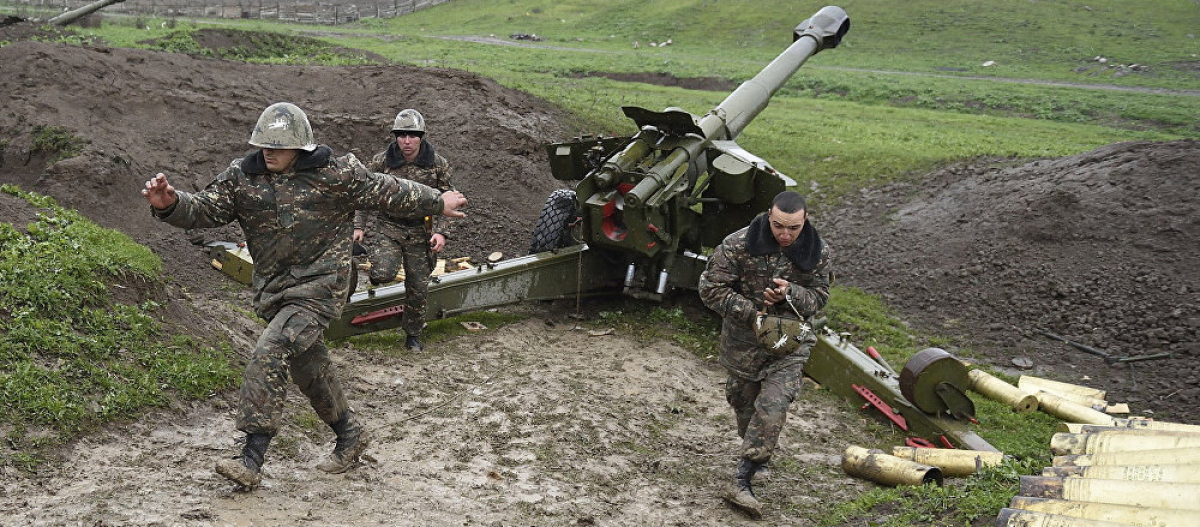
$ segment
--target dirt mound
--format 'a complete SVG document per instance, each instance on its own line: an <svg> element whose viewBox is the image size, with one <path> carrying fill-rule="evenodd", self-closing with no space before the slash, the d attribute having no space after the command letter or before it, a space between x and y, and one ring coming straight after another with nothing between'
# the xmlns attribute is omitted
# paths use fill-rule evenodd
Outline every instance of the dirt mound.
<svg viewBox="0 0 1200 527"><path fill-rule="evenodd" d="M335 46L319 39L303 36L268 32L210 28L187 32L179 32L163 37L139 42L162 51L180 52L209 57L248 61L269 59L284 56L302 57L325 56L337 56L343 63L358 64L386 64L391 61L380 55L372 52Z"/></svg>
<svg viewBox="0 0 1200 527"><path fill-rule="evenodd" d="M1136 410L1183 422L1200 422L1193 409L1200 403L1200 269L1200 201L1196 197L1194 179L1200 168L1200 142L1188 140L1168 143L1122 143L1068 158L1045 160L1014 166L980 162L943 169L917 182L864 193L847 206L816 219L839 249L839 271L842 282L882 296L906 318L933 332L962 337L965 344L997 366L1013 368L1013 358L1030 358L1037 372L1108 390L1110 401L1127 401ZM1117 358L1171 353L1174 358L1110 364L1104 359L1043 336L1041 330L1091 346Z"/></svg>
<svg viewBox="0 0 1200 527"><path fill-rule="evenodd" d="M251 150L245 140L262 109L276 101L293 101L308 112L319 140L338 153L352 152L366 159L387 146L391 121L399 108L416 107L428 118L429 140L453 164L455 185L471 199L467 219L450 223L448 257L469 256L478 261L494 250L513 256L527 251L532 226L547 195L561 185L550 176L543 144L569 136L555 107L467 72L398 66L304 67L256 65L137 50L69 46L25 41L0 48L0 89L9 99L0 115L0 131L6 139L0 177L26 189L53 196L63 205L77 209L104 226L122 230L160 253L174 276L195 276L198 249L187 244L183 233L152 220L138 189L155 172L167 173L177 188L199 190L234 159ZM55 162L56 152L38 147L39 132L62 129L84 143L82 154ZM211 240L241 241L240 232L233 226L205 234Z"/></svg>

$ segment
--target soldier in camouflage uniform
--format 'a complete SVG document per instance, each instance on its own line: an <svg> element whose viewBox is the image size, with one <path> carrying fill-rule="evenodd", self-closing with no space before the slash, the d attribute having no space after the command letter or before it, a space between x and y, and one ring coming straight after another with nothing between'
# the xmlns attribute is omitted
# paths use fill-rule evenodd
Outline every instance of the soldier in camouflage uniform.
<svg viewBox="0 0 1200 527"><path fill-rule="evenodd" d="M457 209L467 202L459 192L442 193L430 187L372 172L352 155L334 158L329 147L316 144L306 114L290 102L268 106L257 122L249 143L260 149L234 162L203 190L194 194L176 190L161 172L147 182L143 191L156 218L183 229L218 227L237 220L243 230L254 265L254 311L268 323L247 364L241 389L237 428L247 434L244 447L239 457L218 461L215 471L248 489L258 485L267 447L280 427L288 375L309 400L317 415L335 431L338 440L331 456L318 467L334 474L350 469L369 444L369 434L350 409L322 338L329 321L340 316L350 283L352 222L355 209L386 211L398 215L432 215L463 216Z"/></svg>
<svg viewBox="0 0 1200 527"><path fill-rule="evenodd" d="M747 227L728 235L710 257L699 283L699 293L705 305L723 317L720 345L720 362L727 369L726 398L735 413L739 435L743 441L734 479L724 492L725 498L754 517L761 517L761 505L753 493L751 479L770 459L785 421L788 407L801 391L804 364L816 339L810 328L814 317L828 300L831 276L830 251L807 219L804 197L795 192L785 191L776 196L769 211L758 215Z"/></svg>
<svg viewBox="0 0 1200 527"><path fill-rule="evenodd" d="M372 211L359 211L355 217L354 241L361 242L366 232L371 232L371 265L369 276L372 286L394 281L399 267L404 266L406 299L403 314L402 328L406 334L406 348L421 352L420 332L424 328L429 282L435 254L444 249L446 238L438 218L400 216ZM426 127L424 117L415 109L403 109L395 117L392 129L395 139L386 150L374 156L368 167L373 171L386 173L445 191L455 190L451 182L451 170L448 161L436 152L432 144L424 138Z"/></svg>

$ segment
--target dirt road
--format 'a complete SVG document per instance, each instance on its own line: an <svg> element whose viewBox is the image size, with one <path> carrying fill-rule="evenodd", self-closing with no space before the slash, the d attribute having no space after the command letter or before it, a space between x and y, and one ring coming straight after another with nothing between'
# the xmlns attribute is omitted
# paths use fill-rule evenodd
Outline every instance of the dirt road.
<svg viewBox="0 0 1200 527"><path fill-rule="evenodd" d="M283 427L268 456L263 487L251 493L242 493L211 471L216 459L236 452L231 394L223 394L206 403L165 412L88 437L69 449L60 463L33 478L7 475L0 503L0 526L87 525L263 526L311 524L349 526L651 525L722 526L746 521L715 496L718 485L729 473L738 441L722 396L723 375L714 366L667 342L647 343L581 326L535 313L526 321L433 345L423 354L364 352L344 347L335 351L354 405L377 436L366 464L343 475L327 475L313 466L332 446L332 434L314 418L302 397L293 392ZM840 472L840 453L862 430L840 402L826 395L815 395L794 410L775 476L760 489L776 525L810 525L821 509L846 499L865 487Z"/></svg>

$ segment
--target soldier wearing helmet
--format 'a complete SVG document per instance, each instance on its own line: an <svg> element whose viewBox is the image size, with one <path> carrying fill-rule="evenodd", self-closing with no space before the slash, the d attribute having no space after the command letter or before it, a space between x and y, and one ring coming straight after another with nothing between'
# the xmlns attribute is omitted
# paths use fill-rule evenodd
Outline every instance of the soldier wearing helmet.
<svg viewBox="0 0 1200 527"><path fill-rule="evenodd" d="M720 340L720 363L727 369L726 399L733 408L742 442L734 477L722 494L726 500L756 518L761 516L761 505L751 487L752 478L763 470L775 449L789 406L802 390L803 368L816 337L811 325L815 316L828 302L831 277L830 250L807 219L805 199L794 191L779 192L770 209L754 218L748 226L727 236L710 257L698 287L703 303L724 318Z"/></svg>
<svg viewBox="0 0 1200 527"><path fill-rule="evenodd" d="M200 192L190 193L175 189L161 172L146 182L143 194L152 206L152 215L169 224L185 229L218 227L235 221L242 227L253 262L254 312L268 322L247 363L240 394L237 428L246 433L244 448L236 458L217 461L216 472L246 488L257 487L269 443L279 430L289 376L307 398L319 417L332 428L337 437L334 451L318 468L336 474L352 468L369 443L369 433L350 408L323 340L324 330L333 319L340 316L350 284L352 219L356 210L376 210L396 215L442 215L461 218L466 199L458 191L444 192L416 183L373 173L351 154L335 158L329 147L316 143L307 115L292 103L276 103L266 108L255 125L248 143L259 148L243 158L237 159Z"/></svg>
<svg viewBox="0 0 1200 527"><path fill-rule="evenodd" d="M415 351L423 350L420 334L425 325L429 279L433 269L434 255L445 248L446 236L442 221L435 217L402 216L372 211L359 211L355 217L354 241L362 241L370 232L370 281L373 286L394 281L399 269L403 267L406 299L403 314L402 328L406 335L406 348ZM368 166L373 171L386 173L445 191L454 190L451 180L451 168L447 160L437 153L426 137L426 123L421 113L414 109L403 109L396 115L392 127L393 140L385 150L374 156Z"/></svg>

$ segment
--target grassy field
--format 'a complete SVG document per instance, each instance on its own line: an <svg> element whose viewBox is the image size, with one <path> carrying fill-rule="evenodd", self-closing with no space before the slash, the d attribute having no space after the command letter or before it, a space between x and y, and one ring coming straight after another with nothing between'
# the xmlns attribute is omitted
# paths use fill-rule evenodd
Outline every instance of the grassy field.
<svg viewBox="0 0 1200 527"><path fill-rule="evenodd" d="M1200 10L1194 0L1052 2L851 0L840 4L851 16L851 30L842 46L814 56L776 95L761 116L748 127L738 142L796 180L818 210L862 188L917 176L933 168L980 157L1024 159L1073 155L1116 141L1200 138ZM367 50L401 63L469 70L545 99L580 116L580 131L626 134L636 131L620 112L622 104L658 110L673 105L701 115L722 101L728 93L616 81L586 73L660 73L680 77L719 77L736 83L750 78L791 43L792 28L822 5L800 1L686 0L585 2L580 0L457 0L404 17L336 27L282 26L250 21L220 21L226 27L312 36L328 43ZM1044 450L1053 422L1011 422L1011 412L986 403L979 410L991 427L980 435L1022 459L956 488L908 490L880 489L830 515L830 525L863 515L876 503L899 500L901 512L880 525L964 525L995 514L1016 491L1016 477L1047 464ZM911 335L880 301L854 290L837 287L830 312L834 324L855 328L855 337L871 340L894 363L903 363L919 338L929 343L935 337ZM180 44L187 33L215 25L215 21L114 19L99 29L80 30L78 39L101 38L115 46L146 47L146 39L174 36L161 46ZM276 52L245 58L256 62L355 63L352 59L275 38ZM698 328L675 312L655 311L638 318L677 328L680 341L701 355L712 352L711 328ZM71 434L81 428L68 411L37 410L39 394L23 395L45 423ZM229 384L228 372L219 371L198 391ZM509 34L537 34L542 42L513 42ZM15 285L6 279L0 286L6 299ZM184 347L206 349L206 361L219 352L184 342ZM71 243L60 236L40 243ZM2 378L15 387L16 372ZM137 409L120 407L117 418ZM25 308L1 305L11 313ZM25 429L9 433L10 442ZM670 46L649 46L670 39Z"/></svg>
<svg viewBox="0 0 1200 527"><path fill-rule="evenodd" d="M1085 6L1052 2L993 2L984 10L975 2L906 2L859 1L841 4L851 17L851 29L842 46L816 54L775 96L769 108L747 128L739 142L797 180L819 207L861 187L919 174L941 165L978 157L1038 158L1071 155L1117 141L1165 140L1200 136L1200 46L1194 33L1200 25L1200 12L1191 1L1161 1L1136 9L1121 1L1101 1ZM653 2L563 2L458 0L411 15L330 28L268 26L261 22L235 21L234 28L305 33L338 45L366 50L399 62L472 71L539 96L579 115L587 133L629 134L636 130L619 110L625 104L657 110L673 105L701 115L720 103L728 93L615 81L588 73L661 73L679 77L719 77L736 83L750 78L791 43L793 27L821 6L792 0L772 2L678 0ZM120 46L145 46L137 42L210 25L177 20L173 30L156 21L144 21L149 30L118 23L87 31ZM286 54L288 61L354 62L301 48ZM535 34L545 40L520 46L478 42L482 37L508 42L514 33ZM270 57L249 57L259 62L279 61ZM669 38L671 46L650 47Z"/></svg>

